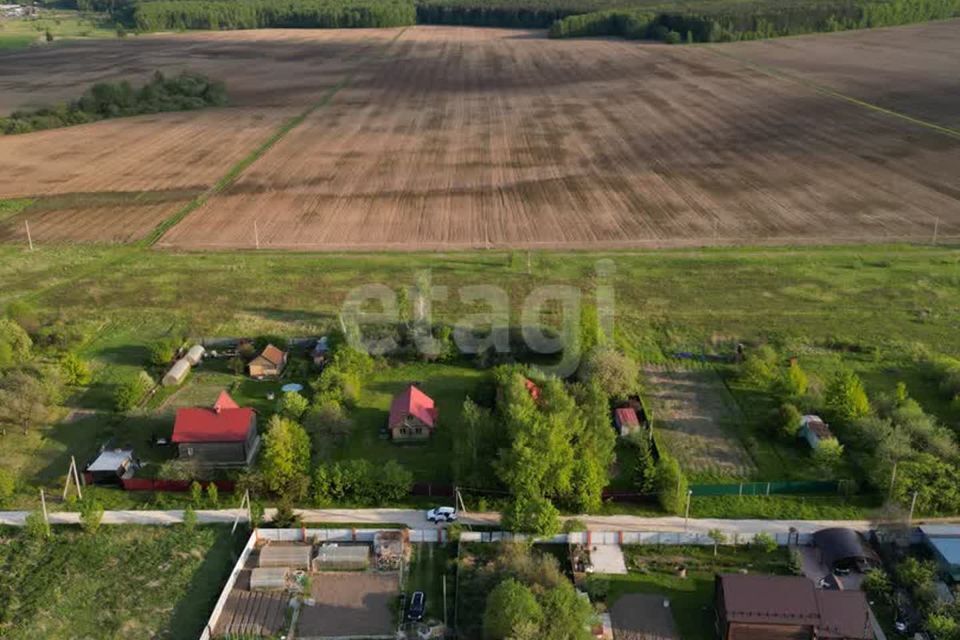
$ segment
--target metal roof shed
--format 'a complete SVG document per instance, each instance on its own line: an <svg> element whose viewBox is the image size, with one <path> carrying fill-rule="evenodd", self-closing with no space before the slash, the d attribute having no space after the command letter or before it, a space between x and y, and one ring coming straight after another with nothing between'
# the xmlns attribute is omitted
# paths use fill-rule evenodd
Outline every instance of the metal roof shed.
<svg viewBox="0 0 960 640"><path fill-rule="evenodd" d="M859 535L853 529L838 527L819 530L813 534L814 543L821 551L824 564L832 570L839 568L862 569L870 562L871 558L865 551Z"/></svg>
<svg viewBox="0 0 960 640"><path fill-rule="evenodd" d="M297 569L308 570L310 566L311 550L311 545L290 544L292 545L268 545L260 550L258 566L262 568L270 568L285 567Z"/></svg>
<svg viewBox="0 0 960 640"><path fill-rule="evenodd" d="M366 545L349 545L345 546L333 545L321 545L313 562L314 571L362 571L368 569L370 564L370 547Z"/></svg>
<svg viewBox="0 0 960 640"><path fill-rule="evenodd" d="M287 589L287 580L289 573L289 569L285 567L272 567L268 568L256 568L252 569L250 577L250 591L279 591Z"/></svg>

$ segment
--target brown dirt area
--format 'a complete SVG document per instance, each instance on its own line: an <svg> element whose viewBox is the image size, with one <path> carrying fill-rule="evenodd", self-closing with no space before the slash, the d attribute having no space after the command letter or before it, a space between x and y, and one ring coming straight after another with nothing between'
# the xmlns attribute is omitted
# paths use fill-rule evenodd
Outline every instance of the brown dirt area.
<svg viewBox="0 0 960 640"><path fill-rule="evenodd" d="M369 572L355 573L338 573L325 572L311 574L311 590L316 606L303 606L298 623L297 636L303 638L326 636L352 636L357 637L391 635L394 627L394 617L391 607L399 592L399 579L397 574L382 574Z"/></svg>
<svg viewBox="0 0 960 640"><path fill-rule="evenodd" d="M740 43L719 49L758 64L767 65L865 101L940 125L960 129L960 19L900 27Z"/></svg>
<svg viewBox="0 0 960 640"><path fill-rule="evenodd" d="M706 47L676 47L601 39L552 41L539 32L423 26L400 30L230 32L156 36L79 44L0 56L0 109L77 95L93 81L187 68L225 79L235 108L104 122L70 129L0 138L0 197L58 193L198 191L210 186L290 115L314 104L338 81L348 83L242 174L233 187L211 199L165 235L159 246L194 249L251 248L256 221L261 248L308 250L461 249L492 247L601 248L739 244L929 240L937 223L941 238L960 237L959 139L830 97L793 80L773 77ZM956 60L909 34L898 49L913 61L930 61L917 91L934 93L938 79L955 72ZM874 64L871 50L858 55L844 50L835 55L857 60L868 76ZM960 98L954 91L936 100L945 114L956 114ZM960 36L960 21L928 25ZM827 42L865 37L854 33L817 36ZM97 240L96 226L88 226L75 240ZM764 45L789 48L804 39L781 39Z"/></svg>
<svg viewBox="0 0 960 640"><path fill-rule="evenodd" d="M620 597L610 609L614 640L679 640L680 637L676 630L671 609L663 607L664 596L652 594L627 594Z"/></svg>
<svg viewBox="0 0 960 640"><path fill-rule="evenodd" d="M754 465L735 434L725 427L738 419L738 411L718 375L710 369L672 370L662 367L648 366L644 368L645 388L651 401L657 433L669 452L676 457L685 472L735 478L748 478L754 470Z"/></svg>

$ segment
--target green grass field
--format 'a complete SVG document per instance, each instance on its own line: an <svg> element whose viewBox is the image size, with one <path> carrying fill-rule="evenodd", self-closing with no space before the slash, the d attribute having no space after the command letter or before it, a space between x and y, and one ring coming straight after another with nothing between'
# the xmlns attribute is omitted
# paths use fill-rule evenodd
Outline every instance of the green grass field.
<svg viewBox="0 0 960 640"><path fill-rule="evenodd" d="M787 551L782 547L769 554L746 546L720 546L716 558L711 547L625 546L624 551L629 571L626 575L597 576L610 584L606 603L611 607L622 595L630 593L652 593L664 596L669 599L677 629L684 640L711 640L715 637L713 606L714 579L717 573L734 573L746 568L750 573L771 574L790 574ZM676 568L681 565L687 567L687 578L679 578Z"/></svg>
<svg viewBox="0 0 960 640"><path fill-rule="evenodd" d="M55 485L72 453L80 459L111 435L142 443L161 425L146 416L124 426L107 416L116 385L144 367L149 343L169 335L318 335L338 326L337 314L348 291L359 284L383 283L395 290L414 283L417 271L429 270L434 284L448 287L448 298L433 302L434 320L451 321L482 310L459 299L462 286L484 284L502 287L510 302L514 321L528 292L547 283L580 287L585 300L592 300L598 259L610 260L615 268L617 342L624 349L644 362L664 362L678 351L716 350L735 342L776 341L782 353L799 353L804 369L824 379L841 364L857 369L871 394L891 390L899 379L907 382L911 395L949 426L957 428L958 411L920 371L915 355L920 347L950 354L960 353L960 336L955 329L955 310L960 307L960 256L953 247L899 246L683 250L654 252L531 254L529 275L525 252L427 254L176 253L125 247L40 247L34 251L9 245L0 247L0 307L14 300L26 300L42 314L79 330L76 349L95 366L94 383L71 394L65 410L83 409L95 415L23 435L8 431L0 451L0 463L16 470L23 480L21 494L33 497L36 482ZM395 458L412 468L418 480L449 481L449 452L463 398L482 387L483 373L466 364L430 365L409 364L380 371L368 381L355 413L356 427L344 445L329 452L332 458L366 457L376 462ZM441 429L429 444L398 446L378 438L392 395L414 380L422 383L440 404ZM759 466L764 479L774 479L772 469L797 478L805 475L806 452L781 443L761 448ZM759 436L768 427L769 401L741 388L721 370L746 417L745 434ZM215 366L194 374L181 394L207 397L233 376ZM265 387L251 381L234 387L239 400L269 410ZM738 503L738 513L791 508L788 499L782 505ZM860 513L863 507L834 500L833 508ZM540 319L556 325L559 315L553 307Z"/></svg>
<svg viewBox="0 0 960 640"><path fill-rule="evenodd" d="M104 16L64 10L42 10L39 17L33 18L0 19L0 51L28 47L32 45L45 46L64 40L96 38L117 38L116 29L111 25L107 24ZM53 36L53 42L47 42L45 34L48 30Z"/></svg>
<svg viewBox="0 0 960 640"><path fill-rule="evenodd" d="M394 459L413 472L416 481L449 484L452 480L452 464L453 444L460 426L460 417L463 403L467 396L476 397L485 376L483 371L454 364L414 364L391 367L375 373L365 385L357 405L351 412L354 423L352 431L344 443L330 452L333 459L365 458L376 465ZM439 416L437 430L428 441L421 443L396 443L381 436L381 430L385 428L392 398L412 383L416 383L435 401Z"/></svg>
<svg viewBox="0 0 960 640"><path fill-rule="evenodd" d="M165 639L194 638L199 635L231 569L239 538L233 538L226 527L200 527L190 534L180 527L104 527L93 537L75 528L55 528L52 540L36 543L11 530L0 531L0 569L5 577L0 586L0 636L8 640L23 640L36 638Z"/></svg>
<svg viewBox="0 0 960 640"><path fill-rule="evenodd" d="M447 575L447 616L452 616L454 599L455 577L449 570L448 564L455 555L456 548L449 545L419 543L413 545L413 553L404 589L409 598L415 591L423 591L427 601L427 610L426 617L436 620L443 620L444 611L443 588L443 576Z"/></svg>

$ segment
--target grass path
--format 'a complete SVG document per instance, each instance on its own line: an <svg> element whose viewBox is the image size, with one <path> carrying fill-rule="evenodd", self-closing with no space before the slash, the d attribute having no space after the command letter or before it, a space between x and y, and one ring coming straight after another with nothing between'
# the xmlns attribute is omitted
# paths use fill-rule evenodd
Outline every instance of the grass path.
<svg viewBox="0 0 960 640"><path fill-rule="evenodd" d="M155 245L164 235L194 211L202 206L212 197L232 186L242 174L276 144L286 137L289 133L305 121L307 117L330 103L337 93L351 82L353 74L348 74L323 94L319 101L309 106L302 112L286 121L268 138L246 156L234 165L209 189L194 198L161 223L140 242L140 246L150 247ZM382 55L402 36L406 29L405 27L389 40L383 51Z"/></svg>

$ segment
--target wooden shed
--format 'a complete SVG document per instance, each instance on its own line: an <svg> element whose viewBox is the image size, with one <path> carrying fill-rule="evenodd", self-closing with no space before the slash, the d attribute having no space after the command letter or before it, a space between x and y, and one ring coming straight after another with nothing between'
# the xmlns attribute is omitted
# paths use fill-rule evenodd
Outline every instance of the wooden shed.
<svg viewBox="0 0 960 640"><path fill-rule="evenodd" d="M366 545L337 545L331 544L320 546L316 556L313 561L313 570L318 571L362 571L368 569L370 564L370 547Z"/></svg>
<svg viewBox="0 0 960 640"><path fill-rule="evenodd" d="M258 565L261 568L277 568L282 567L296 569L309 570L310 566L311 552L312 546L300 544L285 544L283 545L267 545L260 550Z"/></svg>

